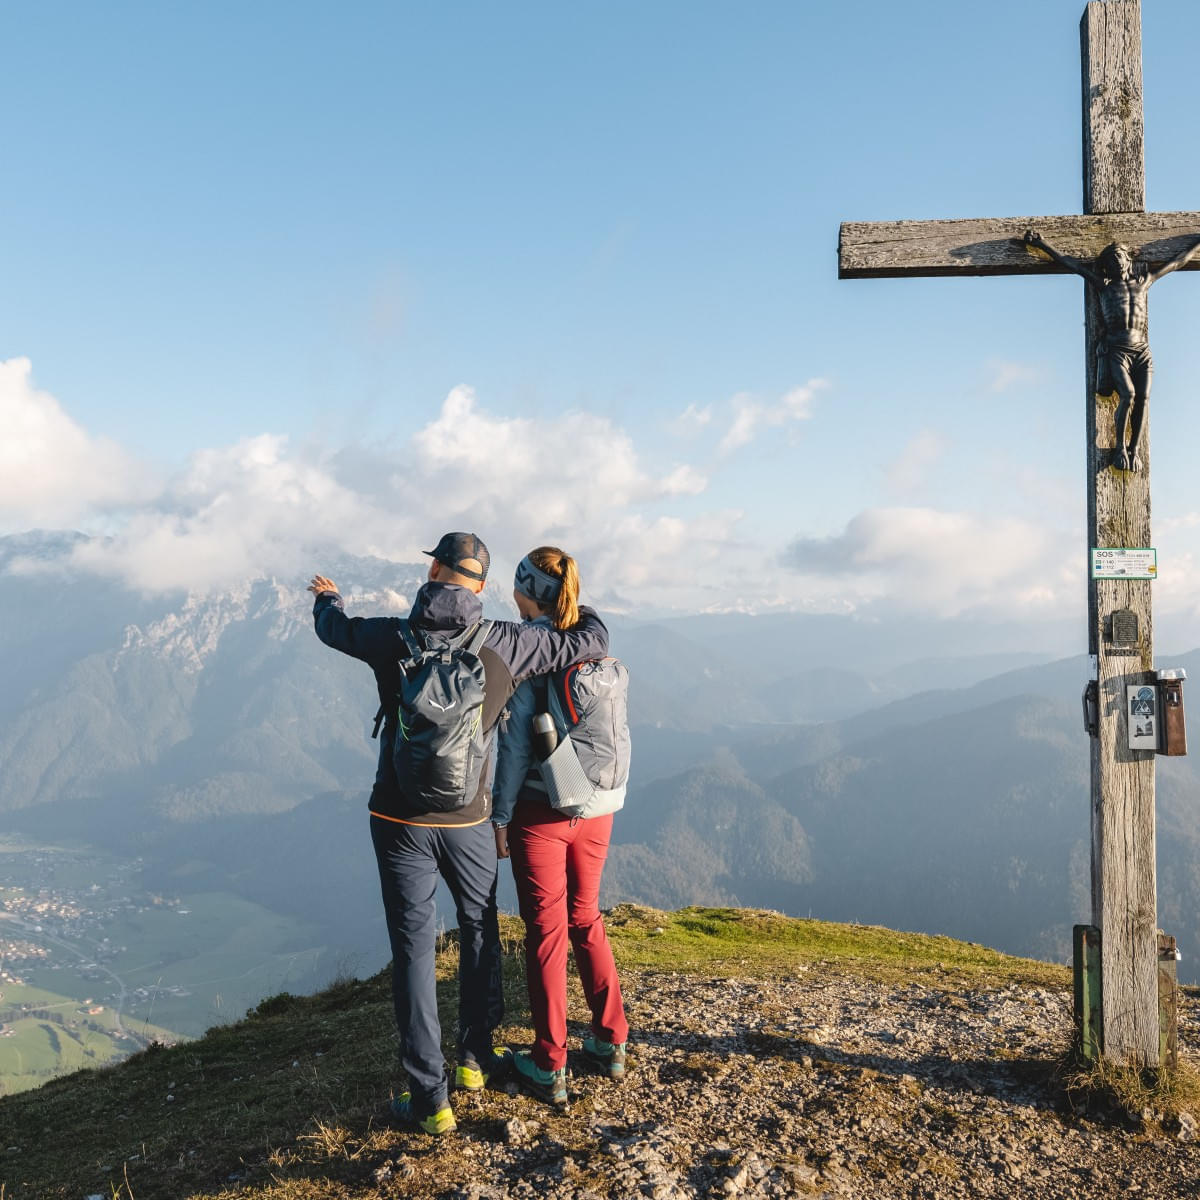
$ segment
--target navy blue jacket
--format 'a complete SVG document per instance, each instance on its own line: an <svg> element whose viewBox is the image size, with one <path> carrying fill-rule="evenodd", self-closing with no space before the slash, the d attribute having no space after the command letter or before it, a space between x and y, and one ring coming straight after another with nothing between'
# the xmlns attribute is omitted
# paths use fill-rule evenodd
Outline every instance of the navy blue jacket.
<svg viewBox="0 0 1200 1200"><path fill-rule="evenodd" d="M491 799L486 786L490 771L485 767L480 792L468 806L453 813L425 813L406 801L397 785L393 763L393 751L401 676L400 659L407 656L397 617L351 618L345 615L341 596L332 591L317 595L313 609L316 633L322 642L373 667L384 718L376 778L369 802L370 811L378 817L415 824L460 826L476 824L490 817ZM492 736L501 712L518 683L527 677L558 670L578 662L605 657L608 647L608 631L594 611L582 606L580 622L570 631L559 631L536 624L499 621L493 622L480 655L485 673L484 729ZM420 588L409 617L412 627L432 644L440 634L455 635L482 619L482 604L477 594L459 585L430 581Z"/></svg>

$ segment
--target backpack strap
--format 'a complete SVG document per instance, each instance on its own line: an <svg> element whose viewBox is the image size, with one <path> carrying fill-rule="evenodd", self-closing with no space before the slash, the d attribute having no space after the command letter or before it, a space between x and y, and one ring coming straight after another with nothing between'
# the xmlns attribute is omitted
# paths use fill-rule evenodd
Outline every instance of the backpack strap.
<svg viewBox="0 0 1200 1200"><path fill-rule="evenodd" d="M399 636L403 642L405 651L399 658L401 664L418 659L422 655L423 650L419 642L419 637L412 629L410 623L407 619L400 619L398 623ZM371 735L372 739L377 739L385 716L385 706L381 704L375 716L373 730Z"/></svg>
<svg viewBox="0 0 1200 1200"><path fill-rule="evenodd" d="M577 663L562 671L559 680L566 714L572 726L578 725L580 718L571 691L571 684L573 676L577 674L583 663Z"/></svg>
<svg viewBox="0 0 1200 1200"><path fill-rule="evenodd" d="M480 620L462 631L450 644L449 649L465 650L479 658L479 652L484 646L495 622L491 620Z"/></svg>
<svg viewBox="0 0 1200 1200"><path fill-rule="evenodd" d="M449 662L455 653L464 651L477 655L488 632L486 627L490 627L491 622L480 621L473 626L469 626L452 637L448 637L444 645L438 651L443 662Z"/></svg>
<svg viewBox="0 0 1200 1200"><path fill-rule="evenodd" d="M492 620L482 620L473 626L468 627L457 635L447 638L445 645L432 652L438 654L445 660L457 650L464 649L478 655L494 623ZM408 654L400 661L416 660L430 652L408 620L402 619L398 622L400 635L404 643Z"/></svg>
<svg viewBox="0 0 1200 1200"><path fill-rule="evenodd" d="M400 619L398 623L400 636L404 643L407 652L406 659L417 659L423 651L418 640L418 636L412 629L410 623L407 619Z"/></svg>
<svg viewBox="0 0 1200 1200"><path fill-rule="evenodd" d="M494 623L492 620L481 620L465 637L462 646L467 651L478 656Z"/></svg>

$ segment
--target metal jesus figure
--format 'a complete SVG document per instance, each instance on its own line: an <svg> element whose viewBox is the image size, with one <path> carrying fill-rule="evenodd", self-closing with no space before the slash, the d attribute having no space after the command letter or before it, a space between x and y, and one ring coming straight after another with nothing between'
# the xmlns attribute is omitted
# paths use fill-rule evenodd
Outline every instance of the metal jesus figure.
<svg viewBox="0 0 1200 1200"><path fill-rule="evenodd" d="M1115 446L1112 465L1120 471L1139 470L1137 452L1152 381L1153 365L1148 343L1147 293L1152 284L1187 263L1200 251L1200 240L1155 271L1135 261L1128 247L1114 242L1102 251L1091 265L1080 259L1061 254L1032 229L1025 233L1024 243L1041 250L1065 268L1079 275L1095 289L1104 327L1104 337L1097 354L1097 394L1108 395L1115 389L1120 400L1115 412Z"/></svg>

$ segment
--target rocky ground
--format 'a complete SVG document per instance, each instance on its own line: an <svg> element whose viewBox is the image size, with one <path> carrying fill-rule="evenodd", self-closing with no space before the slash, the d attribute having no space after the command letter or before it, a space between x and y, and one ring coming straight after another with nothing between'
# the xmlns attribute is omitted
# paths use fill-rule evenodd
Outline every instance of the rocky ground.
<svg viewBox="0 0 1200 1200"><path fill-rule="evenodd" d="M708 980L662 973L625 973L624 982L632 1028L630 1075L620 1086L587 1072L572 1056L571 1106L564 1116L529 1098L504 1091L453 1096L460 1131L438 1141L413 1133L374 1172L379 1194L489 1200L712 1197L1021 1197L1200 1197L1200 1146L1191 1114L1165 1120L1149 1109L1136 1118L1096 1105L1071 1104L1057 1069L1071 1028L1071 997L1064 991L1013 984L982 992L971 986L871 982L815 964L788 977L772 980ZM1185 1061L1200 1061L1200 999L1190 994L1181 1001L1180 1048Z"/></svg>

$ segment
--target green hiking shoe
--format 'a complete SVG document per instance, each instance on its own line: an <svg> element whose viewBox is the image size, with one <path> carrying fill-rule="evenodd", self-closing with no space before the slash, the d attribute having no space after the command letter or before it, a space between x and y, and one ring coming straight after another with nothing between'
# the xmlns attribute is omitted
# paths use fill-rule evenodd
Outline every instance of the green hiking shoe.
<svg viewBox="0 0 1200 1200"><path fill-rule="evenodd" d="M489 1061L483 1066L473 1059L466 1059L457 1066L455 1076L455 1086L459 1089L471 1091L481 1090L489 1083L503 1078L512 1069L513 1057L511 1050L506 1047L492 1048Z"/></svg>
<svg viewBox="0 0 1200 1200"><path fill-rule="evenodd" d="M518 1080L531 1095L557 1108L566 1108L568 1101L565 1067L552 1071L544 1070L537 1065L528 1051L520 1051L513 1057L513 1064Z"/></svg>
<svg viewBox="0 0 1200 1200"><path fill-rule="evenodd" d="M602 1073L613 1079L618 1080L624 1078L626 1057L626 1043L612 1043L592 1036L583 1039L582 1049L585 1059Z"/></svg>
<svg viewBox="0 0 1200 1200"><path fill-rule="evenodd" d="M455 1117L449 1105L445 1104L435 1112L426 1116L419 1116L414 1109L411 1092L405 1092L390 1101L390 1114L393 1120L401 1124L413 1126L432 1136L438 1137L455 1131L457 1127Z"/></svg>

